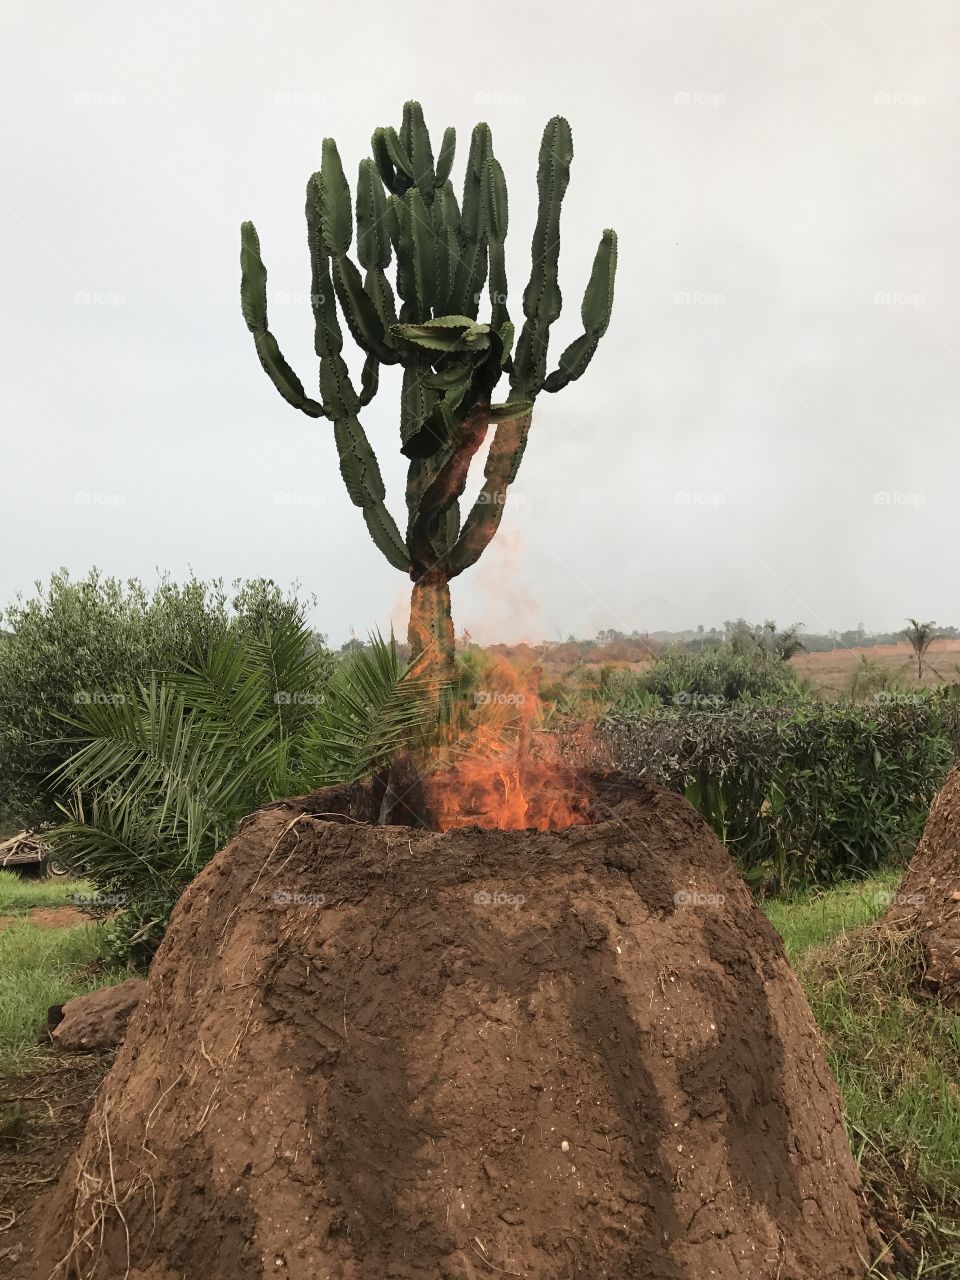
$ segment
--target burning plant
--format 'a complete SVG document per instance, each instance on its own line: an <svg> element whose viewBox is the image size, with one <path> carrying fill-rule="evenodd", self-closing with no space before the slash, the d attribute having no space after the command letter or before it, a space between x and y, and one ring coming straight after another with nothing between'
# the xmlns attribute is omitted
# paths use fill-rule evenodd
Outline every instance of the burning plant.
<svg viewBox="0 0 960 1280"><path fill-rule="evenodd" d="M246 221L241 229L242 311L262 365L285 400L309 416L331 419L344 483L380 552L413 580L409 638L412 649L441 678L451 677L455 647L448 582L478 560L499 526L508 487L516 477L530 430L534 402L541 391L557 392L584 373L611 318L617 254L616 232L603 231L581 307L583 331L561 354L556 369L547 373L549 332L563 305L558 280L561 204L568 184L573 148L569 123L557 115L545 127L539 155L537 220L533 238L531 275L523 295L524 320L514 352L504 251L508 225L507 187L487 123L473 129L460 205L450 179L455 149L455 130L447 127L436 159L419 102L407 102L400 129L377 127L372 138L372 156L360 161L356 189L356 261L349 255L354 233L351 193L334 139L323 141L321 169L307 181L306 211L320 400L309 397L268 327L266 273L254 224ZM406 535L402 535L387 507L379 464L358 417L377 392L381 364L403 367L400 413L401 452L408 458ZM471 462L494 424L481 493L464 521L459 508ZM344 361L337 304L351 334L366 356L358 393ZM494 390L504 374L511 388L505 403L491 403ZM489 321L477 320L485 290L491 304ZM385 273L396 257L396 291Z"/></svg>

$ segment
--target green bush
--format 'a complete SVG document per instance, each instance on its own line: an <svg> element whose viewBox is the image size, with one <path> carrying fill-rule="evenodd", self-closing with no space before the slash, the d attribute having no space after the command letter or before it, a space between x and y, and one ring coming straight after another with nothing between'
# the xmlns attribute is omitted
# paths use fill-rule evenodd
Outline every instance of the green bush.
<svg viewBox="0 0 960 1280"><path fill-rule="evenodd" d="M66 800L65 792L49 785L46 778L66 757L64 716L73 716L81 706L110 698L117 688L149 680L154 672L180 669L196 651L226 633L258 633L265 624L301 616L303 607L268 580L236 581L229 592L220 579L207 583L193 578L180 586L165 577L152 592L136 579L122 582L93 570L83 581L73 581L63 569L29 599L20 598L0 615L0 824L7 830L17 830L54 815L56 802Z"/></svg>
<svg viewBox="0 0 960 1280"><path fill-rule="evenodd" d="M695 709L716 709L726 704L743 700L797 699L802 696L791 667L775 653L758 645L744 646L728 643L693 651L677 646L665 650L648 669L631 678L621 686L620 703L628 702L636 691L652 695L665 705Z"/></svg>
<svg viewBox="0 0 960 1280"><path fill-rule="evenodd" d="M947 689L906 694L886 694L873 703L821 703L809 700L790 707L730 705L717 712L660 710L650 714L611 713L600 724L601 740L619 766L686 794L737 856L745 870L781 889L870 871L909 854L919 836L931 802L951 764L960 756L960 706L953 691Z"/></svg>

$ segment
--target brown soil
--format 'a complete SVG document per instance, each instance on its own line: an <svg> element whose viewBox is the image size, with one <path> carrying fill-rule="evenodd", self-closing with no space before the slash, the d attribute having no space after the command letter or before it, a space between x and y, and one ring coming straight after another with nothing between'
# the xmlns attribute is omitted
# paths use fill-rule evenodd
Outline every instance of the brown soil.
<svg viewBox="0 0 960 1280"><path fill-rule="evenodd" d="M682 797L610 777L590 779L595 798L590 824L559 831L431 831L367 825L380 800L345 787L255 813L185 894L154 962L147 991L89 1122L77 1159L35 1213L47 1237L15 1276L148 1280L244 1280L269 1274L297 1280L471 1280L508 1275L538 1280L833 1280L865 1276L881 1245L868 1217L818 1033L778 938L743 886L724 847Z"/></svg>
<svg viewBox="0 0 960 1280"><path fill-rule="evenodd" d="M72 907L60 907L58 908L36 908L18 915L0 916L0 930L24 921L41 928L61 928L83 923L89 923L91 919L90 915Z"/></svg>
<svg viewBox="0 0 960 1280"><path fill-rule="evenodd" d="M949 1004L960 1004L960 766L955 766L932 804L922 838L884 919L898 931L917 930L921 941L925 962L923 985Z"/></svg>
<svg viewBox="0 0 960 1280"><path fill-rule="evenodd" d="M25 1231L24 1213L45 1188L56 1181L64 1164L76 1151L96 1093L113 1059L101 1054L64 1060L52 1055L44 1057L40 1069L0 1080L0 1274L7 1275L13 1262L23 1257L29 1236Z"/></svg>

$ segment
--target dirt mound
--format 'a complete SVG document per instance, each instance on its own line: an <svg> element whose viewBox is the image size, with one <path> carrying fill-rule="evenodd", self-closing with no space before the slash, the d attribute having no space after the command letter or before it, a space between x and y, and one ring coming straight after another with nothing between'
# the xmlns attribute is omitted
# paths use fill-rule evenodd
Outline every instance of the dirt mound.
<svg viewBox="0 0 960 1280"><path fill-rule="evenodd" d="M887 923L899 930L918 930L926 962L923 985L951 1004L960 1004L960 768L958 764L950 773L932 805L921 841L885 917Z"/></svg>
<svg viewBox="0 0 960 1280"><path fill-rule="evenodd" d="M185 894L151 970L148 989L90 1119L77 1160L38 1211L47 1239L21 1275L150 1280L234 1280L272 1275L298 1280L471 1280L508 1275L540 1280L829 1280L865 1276L877 1249L816 1027L774 932L737 877L728 854L692 808L675 794L594 777L591 822L560 831L421 830L366 825L383 798L340 788L255 813Z"/></svg>

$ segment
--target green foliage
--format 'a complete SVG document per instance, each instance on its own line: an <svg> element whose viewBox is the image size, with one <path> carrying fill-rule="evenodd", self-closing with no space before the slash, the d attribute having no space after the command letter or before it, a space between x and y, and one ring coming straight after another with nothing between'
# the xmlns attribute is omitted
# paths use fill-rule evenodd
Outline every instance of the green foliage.
<svg viewBox="0 0 960 1280"><path fill-rule="evenodd" d="M353 650L330 675L328 660L301 619L287 618L257 634L228 631L211 639L186 669L142 682L106 702L83 705L74 717L73 751L57 770L57 785L71 795L70 819L50 835L55 854L83 871L102 893L123 898L127 908L123 922L113 926L114 944L148 952L162 934L170 908L186 884L230 837L239 819L269 800L356 778L386 765L401 745L417 732L428 711L424 682L399 661L394 645L375 638L369 647Z"/></svg>
<svg viewBox="0 0 960 1280"><path fill-rule="evenodd" d="M745 649L728 643L715 647L691 651L677 645L665 650L648 669L633 677L637 690L653 695L665 705L691 709L718 709L724 705L746 699L798 700L801 695L792 670L773 652L755 645Z"/></svg>
<svg viewBox="0 0 960 1280"><path fill-rule="evenodd" d="M890 665L871 658L866 654L861 654L858 664L849 678L848 687L850 697L855 701L869 701L885 695L901 693L906 686L901 672Z"/></svg>
<svg viewBox="0 0 960 1280"><path fill-rule="evenodd" d="M0 931L0 1073L5 1074L27 1069L38 1057L37 1034L48 1008L76 996L122 980L133 975L122 966L104 971L101 926L93 923L76 925L66 929L49 929L21 920Z"/></svg>
<svg viewBox="0 0 960 1280"><path fill-rule="evenodd" d="M911 695L911 700L867 704L799 702L794 706L730 705L716 711L661 709L652 714L610 713L601 724L602 737L620 766L688 795L735 853L745 870L777 889L869 871L907 854L919 837L930 804L950 765L960 754L960 706L950 690Z"/></svg>
<svg viewBox="0 0 960 1280"><path fill-rule="evenodd" d="M45 780L65 758L62 717L74 715L83 704L108 701L118 687L148 680L153 672L180 669L197 647L227 634L256 634L264 625L302 616L302 606L268 580L236 581L229 590L220 579L205 583L193 577L181 586L165 577L153 591L134 579L123 582L93 570L85 580L73 581L63 569L29 599L18 598L3 614L0 638L0 821L16 830L50 816L67 794Z"/></svg>
<svg viewBox="0 0 960 1280"><path fill-rule="evenodd" d="M354 203L335 141L323 139L321 168L308 181L306 207L320 402L308 397L268 329L266 275L255 227L248 221L241 228L241 307L264 369L284 399L307 414L332 419L342 476L352 501L361 509L372 539L390 563L419 582L430 572L445 582L476 561L498 528L506 489L516 476L530 427L533 404L541 390L558 391L585 371L610 321L617 256L616 233L604 230L581 307L583 333L563 351L557 370L547 374L549 335L562 303L558 280L561 208L574 148L569 123L559 115L547 123L539 153L537 216L529 281L523 296L524 324L513 356L505 257L508 216L507 186L488 125L480 123L472 131L460 205L450 181L457 135L447 128L436 161L420 104L405 103L401 128L377 127L371 141L372 158L360 160L356 186L356 264L349 254L354 236ZM402 535L387 508L380 470L357 414L377 393L379 364L398 364L403 368L400 420L401 450L409 460L406 535ZM459 506L471 461L492 424L496 429L487 464L484 490L461 527ZM338 306L351 335L366 356L359 395L343 358ZM505 373L512 389L505 404L491 405L493 389ZM477 321L485 290L490 304L490 321ZM395 258L395 289L385 273Z"/></svg>

